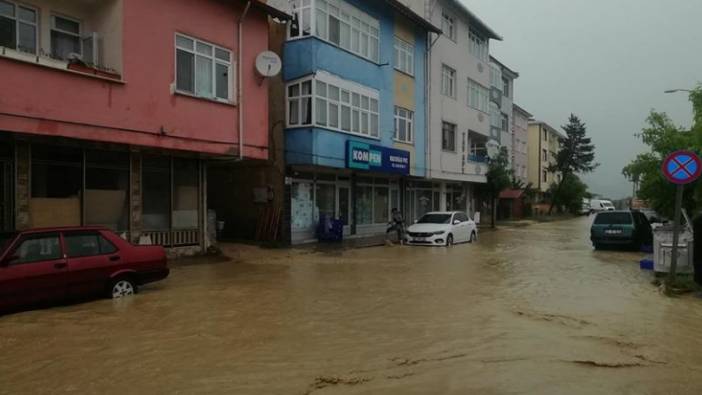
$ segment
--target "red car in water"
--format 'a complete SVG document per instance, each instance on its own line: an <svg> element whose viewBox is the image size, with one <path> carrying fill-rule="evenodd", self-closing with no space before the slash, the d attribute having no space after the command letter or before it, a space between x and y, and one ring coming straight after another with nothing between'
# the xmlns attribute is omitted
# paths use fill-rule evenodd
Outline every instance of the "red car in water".
<svg viewBox="0 0 702 395"><path fill-rule="evenodd" d="M101 227L63 227L28 230L10 233L0 233L0 311L14 310L19 307L101 294L113 298L118 298L136 293L140 285L166 278L169 273L165 251L162 246L140 246L132 245L107 228Z"/></svg>

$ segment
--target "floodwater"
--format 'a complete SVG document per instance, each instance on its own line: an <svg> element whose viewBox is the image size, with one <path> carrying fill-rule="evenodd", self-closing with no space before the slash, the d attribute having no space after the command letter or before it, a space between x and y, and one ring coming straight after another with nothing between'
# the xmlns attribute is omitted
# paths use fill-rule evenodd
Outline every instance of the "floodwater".
<svg viewBox="0 0 702 395"><path fill-rule="evenodd" d="M144 288L138 296L122 301L103 300L0 317L0 394L76 393L83 394L168 393L289 394L702 394L702 301L693 296L670 299L662 296L636 264L642 254L623 252L593 252L588 243L588 218L580 219L484 232L477 244L457 246L451 249L418 247L380 247L346 251L260 250L249 246L226 249L235 259L212 262L188 261L174 265L170 279Z"/></svg>

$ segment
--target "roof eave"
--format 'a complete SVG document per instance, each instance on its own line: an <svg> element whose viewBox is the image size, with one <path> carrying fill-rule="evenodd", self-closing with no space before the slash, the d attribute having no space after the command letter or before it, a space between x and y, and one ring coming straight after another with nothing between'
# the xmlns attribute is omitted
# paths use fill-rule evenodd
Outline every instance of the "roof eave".
<svg viewBox="0 0 702 395"><path fill-rule="evenodd" d="M416 13L411 9L397 0L384 0L398 12L427 31L438 34L442 34L442 30L431 23L420 15Z"/></svg>
<svg viewBox="0 0 702 395"><path fill-rule="evenodd" d="M454 5L460 8L463 12L467 14L471 22L475 23L477 29L479 30L487 36L487 38L499 41L503 41L503 37L490 28L490 27L464 5L461 1L457 0L450 0Z"/></svg>
<svg viewBox="0 0 702 395"><path fill-rule="evenodd" d="M251 5L256 8L275 18L286 21L293 19L292 15L289 14L260 0L251 0Z"/></svg>

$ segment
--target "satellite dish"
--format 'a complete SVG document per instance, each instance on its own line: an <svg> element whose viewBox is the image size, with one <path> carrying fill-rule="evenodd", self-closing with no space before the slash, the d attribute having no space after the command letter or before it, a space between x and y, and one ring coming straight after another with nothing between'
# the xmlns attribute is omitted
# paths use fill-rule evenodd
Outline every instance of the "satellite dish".
<svg viewBox="0 0 702 395"><path fill-rule="evenodd" d="M281 72L282 67L282 63L280 57L275 53L271 51L264 51L257 56L255 64L256 70L259 75L263 77L273 77L277 75Z"/></svg>
<svg viewBox="0 0 702 395"><path fill-rule="evenodd" d="M499 154L500 148L500 144L495 140L490 139L486 144L486 148L488 157L492 159L496 158Z"/></svg>

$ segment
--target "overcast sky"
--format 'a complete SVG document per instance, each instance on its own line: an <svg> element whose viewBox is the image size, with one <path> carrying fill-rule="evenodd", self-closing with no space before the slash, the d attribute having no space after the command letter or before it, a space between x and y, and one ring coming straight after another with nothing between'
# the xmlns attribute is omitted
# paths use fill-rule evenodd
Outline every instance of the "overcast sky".
<svg viewBox="0 0 702 395"><path fill-rule="evenodd" d="M699 23L702 12L702 0L461 0L476 14L505 39L501 42L491 41L491 54L521 75L515 84L515 101L540 119L556 127L564 125L570 113L575 113L587 124L588 132L596 145L597 162L601 164L598 171L584 178L592 191L614 199L631 195L631 186L621 174L622 167L647 148L633 135L640 131L651 108L667 112L677 124L689 126L691 119L691 106L685 93L663 94L664 89L690 88L702 80L702 30Z"/></svg>

